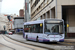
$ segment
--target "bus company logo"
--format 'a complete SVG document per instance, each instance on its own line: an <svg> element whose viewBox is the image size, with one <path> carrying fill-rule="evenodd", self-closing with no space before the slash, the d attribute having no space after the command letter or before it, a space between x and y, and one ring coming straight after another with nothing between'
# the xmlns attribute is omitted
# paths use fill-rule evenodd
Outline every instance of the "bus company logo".
<svg viewBox="0 0 75 50"><path fill-rule="evenodd" d="M55 35L54 36L55 38Z"/></svg>

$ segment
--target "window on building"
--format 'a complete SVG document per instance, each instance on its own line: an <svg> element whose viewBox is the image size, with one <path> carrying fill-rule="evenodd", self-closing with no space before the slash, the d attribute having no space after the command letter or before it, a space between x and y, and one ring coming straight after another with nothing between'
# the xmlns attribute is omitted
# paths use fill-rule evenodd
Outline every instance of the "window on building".
<svg viewBox="0 0 75 50"><path fill-rule="evenodd" d="M36 6L39 2L41 0L36 0L34 4Z"/></svg>
<svg viewBox="0 0 75 50"><path fill-rule="evenodd" d="M40 18L42 19L42 15Z"/></svg>

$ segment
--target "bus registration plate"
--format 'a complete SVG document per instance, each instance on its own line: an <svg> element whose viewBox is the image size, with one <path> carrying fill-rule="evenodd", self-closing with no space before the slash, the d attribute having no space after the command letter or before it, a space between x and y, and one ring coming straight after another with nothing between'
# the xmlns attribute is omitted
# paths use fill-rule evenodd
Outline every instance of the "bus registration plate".
<svg viewBox="0 0 75 50"><path fill-rule="evenodd" d="M53 40L53 42L56 42L56 40Z"/></svg>

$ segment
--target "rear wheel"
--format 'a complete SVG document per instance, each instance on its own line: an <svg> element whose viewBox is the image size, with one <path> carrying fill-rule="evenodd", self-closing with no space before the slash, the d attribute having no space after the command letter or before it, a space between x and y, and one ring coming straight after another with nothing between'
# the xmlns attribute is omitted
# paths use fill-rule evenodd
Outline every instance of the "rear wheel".
<svg viewBox="0 0 75 50"><path fill-rule="evenodd" d="M28 36L26 34L26 39L28 42Z"/></svg>
<svg viewBox="0 0 75 50"><path fill-rule="evenodd" d="M36 39L37 42L39 42L38 37Z"/></svg>
<svg viewBox="0 0 75 50"><path fill-rule="evenodd" d="M56 44L57 44L57 42L53 42Z"/></svg>

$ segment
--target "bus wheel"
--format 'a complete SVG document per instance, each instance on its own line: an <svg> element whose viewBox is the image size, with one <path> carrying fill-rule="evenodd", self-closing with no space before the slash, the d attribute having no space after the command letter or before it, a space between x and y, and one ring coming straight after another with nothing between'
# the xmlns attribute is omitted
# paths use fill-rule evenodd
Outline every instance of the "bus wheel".
<svg viewBox="0 0 75 50"><path fill-rule="evenodd" d="M26 39L28 42L28 36L26 34Z"/></svg>
<svg viewBox="0 0 75 50"><path fill-rule="evenodd" d="M36 39L37 42L39 42L38 37Z"/></svg>

